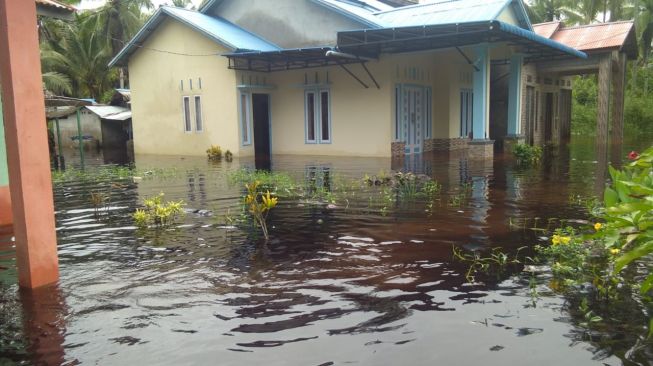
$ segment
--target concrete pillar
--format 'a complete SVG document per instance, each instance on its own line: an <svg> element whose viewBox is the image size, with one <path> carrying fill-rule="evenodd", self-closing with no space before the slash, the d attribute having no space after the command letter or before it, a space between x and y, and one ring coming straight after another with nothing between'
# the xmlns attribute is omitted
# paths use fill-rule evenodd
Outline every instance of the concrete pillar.
<svg viewBox="0 0 653 366"><path fill-rule="evenodd" d="M489 131L489 115L490 93L490 62L489 45L485 43L475 46L475 54L476 60L474 63L475 69L473 79L473 139L469 144L469 153L471 158L481 158L492 157L493 153L493 141L488 139Z"/></svg>
<svg viewBox="0 0 653 366"><path fill-rule="evenodd" d="M504 140L504 151L511 152L514 145L524 142L524 137L521 130L522 104L522 69L524 57L520 54L511 55L510 66L510 73L508 99L508 109L507 134Z"/></svg>
<svg viewBox="0 0 653 366"><path fill-rule="evenodd" d="M597 144L601 145L607 143L610 99L610 89L612 76L612 62L611 55L605 55L601 57L599 64L598 87L597 123Z"/></svg>
<svg viewBox="0 0 653 366"><path fill-rule="evenodd" d="M5 142L4 125L2 113L2 106L0 100L0 226L7 226L13 223L9 185L9 180L6 149Z"/></svg>
<svg viewBox="0 0 653 366"><path fill-rule="evenodd" d="M516 54L511 57L510 64L509 96L508 99L508 124L507 137L516 137L521 134L520 125L521 113L522 67L524 56L519 54Z"/></svg>
<svg viewBox="0 0 653 366"><path fill-rule="evenodd" d="M19 283L22 287L35 288L58 281L58 266L51 176L43 92L42 87L40 57L36 21L36 7L34 1L0 0L0 78L2 86L3 104L9 177L14 223L13 227L16 240L16 254L19 277Z"/></svg>

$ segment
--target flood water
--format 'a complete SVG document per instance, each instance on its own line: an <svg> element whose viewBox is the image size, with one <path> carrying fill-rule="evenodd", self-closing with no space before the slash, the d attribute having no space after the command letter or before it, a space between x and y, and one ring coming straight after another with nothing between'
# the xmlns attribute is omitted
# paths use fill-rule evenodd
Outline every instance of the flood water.
<svg viewBox="0 0 653 366"><path fill-rule="evenodd" d="M243 189L228 183L228 172L256 165L248 160L209 164L204 158L137 156L136 168L169 170L173 173L132 181L66 182L54 187L61 279L56 287L32 292L18 291L11 239L0 232L0 364L195 365L469 365L480 363L487 365L652 365L651 344L644 342L647 318L636 304L624 311L624 324L589 335L574 316L569 300L549 291L546 272L531 280L518 266L506 273L486 276L471 285L465 277L468 265L452 259L452 247L486 251L499 246L507 252L547 242L548 230L561 225L560 219L587 219L583 200L601 191L605 181L605 162L597 157L592 141L575 141L570 148L549 150L540 168L520 170L509 157L498 154L492 162L472 162L457 154L419 157L398 161L384 159L273 156L272 171L287 172L314 189L335 190L340 183L391 170L413 171L434 177L444 188L432 207L421 199L384 206L377 188L350 187L334 204L303 199L282 199L270 216L270 240L267 244L247 225L233 225L231 219L239 215ZM189 212L178 225L166 230L137 230L130 215L144 198L162 192L171 200L183 199ZM97 217L89 199L90 191L110 191L111 205ZM650 138L625 144L625 152L650 145ZM464 186L469 191L463 200L455 201Z"/></svg>

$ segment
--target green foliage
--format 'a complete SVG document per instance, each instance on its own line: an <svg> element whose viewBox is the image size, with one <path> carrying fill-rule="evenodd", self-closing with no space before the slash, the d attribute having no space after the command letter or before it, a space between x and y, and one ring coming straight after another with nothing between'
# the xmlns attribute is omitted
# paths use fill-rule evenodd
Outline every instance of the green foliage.
<svg viewBox="0 0 653 366"><path fill-rule="evenodd" d="M61 23L56 26L56 41L45 40L41 42L41 58L43 70L46 76L44 80L47 86L53 87L56 91L71 92L72 96L100 100L106 90L111 89L117 77L117 72L109 68L108 64L112 57L111 49L107 44L105 36L89 22L85 21L83 17L77 16L75 21L68 23Z"/></svg>
<svg viewBox="0 0 653 366"><path fill-rule="evenodd" d="M653 253L653 146L638 156L633 152L630 156L633 161L620 171L610 168L612 183L605 191L604 198L605 211L604 218L606 222L602 239L606 248L612 248L620 251L621 255L615 260L614 268L615 272L619 272L632 262L639 260ZM642 293L647 293L653 287L653 274L649 274L640 284Z"/></svg>
<svg viewBox="0 0 653 366"><path fill-rule="evenodd" d="M624 110L625 130L643 134L653 133L653 109L649 108L653 100L653 93L649 93L649 79L653 80L653 69L638 67L629 67L628 84L626 88ZM597 102L598 94L597 79L594 75L575 78L573 85L572 112L572 134L577 135L592 135L596 133L597 110Z"/></svg>
<svg viewBox="0 0 653 366"><path fill-rule="evenodd" d="M220 161L222 158L222 150L220 146L216 145L211 145L211 147L206 150L207 158L211 161Z"/></svg>
<svg viewBox="0 0 653 366"><path fill-rule="evenodd" d="M512 150L512 153L517 160L518 164L525 166L531 166L539 164L542 156L542 148L538 146L533 146L526 144L515 144Z"/></svg>
<svg viewBox="0 0 653 366"><path fill-rule="evenodd" d="M126 180L130 179L134 181L155 178L167 178L176 176L178 172L175 168L167 169L136 169L132 167L124 166L102 166L93 168L81 169L69 168L65 170L56 170L52 171L52 180L55 185L70 182L100 182L107 181Z"/></svg>
<svg viewBox="0 0 653 366"><path fill-rule="evenodd" d="M302 187L299 186L291 176L285 173L272 172L259 170L254 170L242 169L229 174L228 179L230 184L238 186L242 186L251 182L257 182L260 189L268 190L278 197L294 197L301 196L303 191Z"/></svg>
<svg viewBox="0 0 653 366"><path fill-rule="evenodd" d="M175 223L178 218L184 214L183 208L184 204L183 200L177 201L172 201L164 202L164 194L160 193L159 195L152 197L143 199L144 209L138 209L134 212L133 217L136 225L142 228L145 228L150 226L161 227L165 227Z"/></svg>
<svg viewBox="0 0 653 366"><path fill-rule="evenodd" d="M488 256L479 251L469 251L453 246L453 258L469 265L468 269L465 275L467 281L471 283L476 283L476 277L479 273L488 274L491 272L497 275L502 274L509 265L518 265L524 263L520 257L520 253L525 247L518 248L514 255L506 253L500 248L492 248Z"/></svg>
<svg viewBox="0 0 653 366"><path fill-rule="evenodd" d="M272 196L269 190L264 193L259 190L261 181L255 181L245 185L247 190L246 195L243 199L249 213L261 229L264 235L266 241L269 240L269 235L267 225L267 217L269 213L278 203L278 198Z"/></svg>

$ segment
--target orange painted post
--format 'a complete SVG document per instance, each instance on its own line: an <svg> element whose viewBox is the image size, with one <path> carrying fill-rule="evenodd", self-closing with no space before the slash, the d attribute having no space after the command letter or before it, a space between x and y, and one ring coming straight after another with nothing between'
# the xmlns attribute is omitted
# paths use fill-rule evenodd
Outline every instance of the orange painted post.
<svg viewBox="0 0 653 366"><path fill-rule="evenodd" d="M58 281L58 265L51 175L43 92L36 20L36 7L34 1L14 0L0 0L0 82L2 89L5 130L13 215L19 283L22 287L35 288Z"/></svg>

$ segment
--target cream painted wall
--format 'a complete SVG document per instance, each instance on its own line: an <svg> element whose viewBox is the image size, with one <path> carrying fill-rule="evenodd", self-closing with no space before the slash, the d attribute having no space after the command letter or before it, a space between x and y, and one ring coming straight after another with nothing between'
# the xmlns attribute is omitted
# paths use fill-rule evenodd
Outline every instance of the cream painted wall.
<svg viewBox="0 0 653 366"><path fill-rule="evenodd" d="M386 157L391 155L390 144L393 140L395 117L395 88L397 84L419 85L432 88L432 129L434 138L458 137L459 125L460 87L471 88L471 67L456 50L444 50L397 55L383 55L380 61L369 62L367 66L380 84L380 90L376 88L360 65L346 66L371 87L366 89L339 67L332 67L272 73L267 76L267 82L275 86L271 92L272 148L273 154L286 154L380 156ZM307 88L303 85L307 79L310 84L321 84L330 90L331 102L332 144L309 144L305 142L304 92ZM238 78L250 79L247 75Z"/></svg>
<svg viewBox="0 0 653 366"><path fill-rule="evenodd" d="M132 99L134 145L136 154L187 155L203 155L208 147L213 144L220 145L224 150L229 149L237 156L241 152L238 126L237 107L236 74L228 68L227 58L218 55L229 51L194 30L174 20L168 19L161 24L145 43L143 48L136 52L129 60L130 84ZM193 122L193 132L185 132L182 109L182 96L191 96L191 118ZM199 133L194 130L195 108L193 98L197 95L201 96L204 129ZM186 56L154 51L149 49L156 49L194 55L203 55L212 54L216 56ZM192 80L193 88L191 91L189 80Z"/></svg>
<svg viewBox="0 0 653 366"><path fill-rule="evenodd" d="M387 74L387 63L371 63L367 66L376 77L380 77L381 90L376 89L359 65L348 66L370 85L369 89L364 88L341 69L333 67L274 73L270 74L270 80L278 87L271 92L272 150L274 154L343 155L370 156L390 156L392 104L391 93L395 88L382 76ZM319 83L330 90L331 103L330 107L332 142L325 144L310 144L305 142L304 88L305 74L311 83L315 83L316 75ZM327 73L329 81L327 86Z"/></svg>

